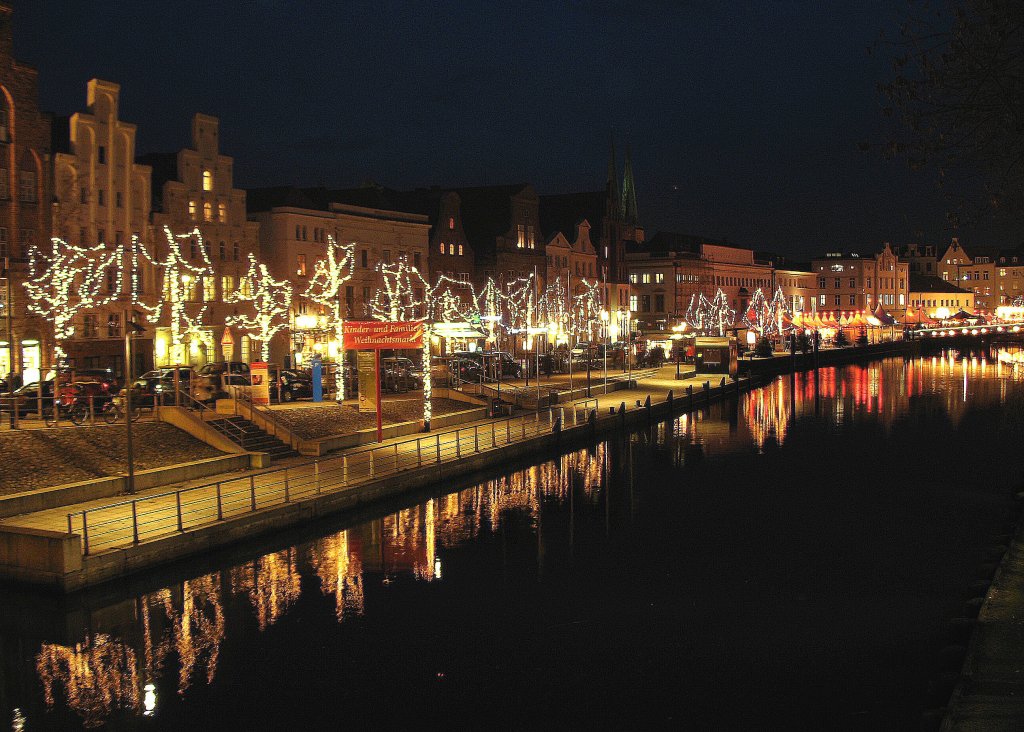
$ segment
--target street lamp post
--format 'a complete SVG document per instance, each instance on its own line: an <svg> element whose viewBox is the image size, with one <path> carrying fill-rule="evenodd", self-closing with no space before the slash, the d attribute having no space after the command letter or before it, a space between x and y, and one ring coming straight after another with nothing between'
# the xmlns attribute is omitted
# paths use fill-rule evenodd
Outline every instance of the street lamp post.
<svg viewBox="0 0 1024 732"><path fill-rule="evenodd" d="M143 328L130 320L129 313L125 312L125 339L124 344L125 372L125 407L127 470L127 494L135 494L135 485L132 422L132 404L131 395L133 382L132 375L132 356L131 339L137 333L145 332Z"/></svg>
<svg viewBox="0 0 1024 732"><path fill-rule="evenodd" d="M607 369L607 352L610 345L609 338L609 313L607 309L602 309L601 314L602 326L604 342L603 353L603 367L604 393L608 394Z"/></svg>

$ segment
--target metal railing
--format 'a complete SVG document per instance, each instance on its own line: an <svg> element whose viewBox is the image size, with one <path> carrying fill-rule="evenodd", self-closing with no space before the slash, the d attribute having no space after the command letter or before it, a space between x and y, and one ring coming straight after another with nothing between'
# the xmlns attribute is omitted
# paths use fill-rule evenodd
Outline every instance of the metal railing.
<svg viewBox="0 0 1024 732"><path fill-rule="evenodd" d="M257 405L252 399L251 393L239 388L235 393L234 401L236 414L243 416L240 412L245 411L249 412L247 418L259 427L266 433L284 442L293 448L297 447L297 440L279 417L267 406ZM263 421L262 425L252 418L257 415Z"/></svg>
<svg viewBox="0 0 1024 732"><path fill-rule="evenodd" d="M411 469L440 464L551 433L566 425L584 423L596 406L596 399L585 402L552 407L544 412L479 424L362 449L332 457L173 491L128 500L67 514L67 531L81 535L84 555L137 544L143 541L212 524L230 518L325 493L334 492Z"/></svg>

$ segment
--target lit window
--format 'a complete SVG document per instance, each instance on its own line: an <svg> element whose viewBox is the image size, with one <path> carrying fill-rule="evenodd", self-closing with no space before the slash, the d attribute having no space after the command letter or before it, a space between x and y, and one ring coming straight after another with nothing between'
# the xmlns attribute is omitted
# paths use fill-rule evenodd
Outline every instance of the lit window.
<svg viewBox="0 0 1024 732"><path fill-rule="evenodd" d="M441 242L440 247L440 252L442 255L446 253L446 244L443 242Z"/></svg>
<svg viewBox="0 0 1024 732"><path fill-rule="evenodd" d="M463 254L463 246L464 245L460 244L458 246L458 252L459 256L462 256Z"/></svg>
<svg viewBox="0 0 1024 732"><path fill-rule="evenodd" d="M630 310L634 312L638 311L638 295L632 294L630 297Z"/></svg>
<svg viewBox="0 0 1024 732"><path fill-rule="evenodd" d="M651 281L651 274L647 272L646 272L642 274L641 282L645 284L649 284Z"/></svg>
<svg viewBox="0 0 1024 732"><path fill-rule="evenodd" d="M197 204L195 200L190 200L188 203L188 208L189 216L193 221L197 221Z"/></svg>
<svg viewBox="0 0 1024 732"><path fill-rule="evenodd" d="M300 253L297 257L297 275L301 277L305 277L307 272L306 263L306 255Z"/></svg>
<svg viewBox="0 0 1024 732"><path fill-rule="evenodd" d="M222 296L226 296L234 291L235 287L234 276L226 275L221 277L221 288Z"/></svg>
<svg viewBox="0 0 1024 732"><path fill-rule="evenodd" d="M203 191L213 191L213 176L211 170L204 170L202 176Z"/></svg>
<svg viewBox="0 0 1024 732"><path fill-rule="evenodd" d="M664 273L660 272L656 273L655 274L655 283L664 283Z"/></svg>
<svg viewBox="0 0 1024 732"><path fill-rule="evenodd" d="M208 222L213 221L213 207L211 202L204 202L203 206L204 216L204 220Z"/></svg>
<svg viewBox="0 0 1024 732"><path fill-rule="evenodd" d="M522 224L517 224L517 248L524 248L525 244L525 226Z"/></svg>
<svg viewBox="0 0 1024 732"><path fill-rule="evenodd" d="M211 276L203 277L203 293L204 301L211 302L216 300L216 289L215 278Z"/></svg>
<svg viewBox="0 0 1024 732"><path fill-rule="evenodd" d="M218 209L219 211L219 219L220 223L227 223L228 219L227 207L226 203L219 203Z"/></svg>
<svg viewBox="0 0 1024 732"><path fill-rule="evenodd" d="M449 217L448 223L449 229L450 230L454 230L455 224L455 222L454 217Z"/></svg>

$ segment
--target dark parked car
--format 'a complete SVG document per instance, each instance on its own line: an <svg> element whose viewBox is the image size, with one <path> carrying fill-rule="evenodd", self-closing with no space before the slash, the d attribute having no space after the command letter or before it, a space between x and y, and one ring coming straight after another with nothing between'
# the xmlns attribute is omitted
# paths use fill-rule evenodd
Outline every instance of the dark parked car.
<svg viewBox="0 0 1024 732"><path fill-rule="evenodd" d="M411 359L403 357L381 358L381 385L382 389L395 392L402 392L422 387L422 377L417 371Z"/></svg>
<svg viewBox="0 0 1024 732"><path fill-rule="evenodd" d="M313 393L312 382L312 375L306 372L293 370L282 370L279 376L280 398L281 402L289 402L299 398L311 398ZM271 398L277 397L278 390L271 389Z"/></svg>
<svg viewBox="0 0 1024 732"><path fill-rule="evenodd" d="M448 366L449 371L453 377L460 381L479 382L483 376L483 369L481 365L475 361L468 359L454 358L449 361Z"/></svg>
<svg viewBox="0 0 1024 732"><path fill-rule="evenodd" d="M495 351L491 352L477 351L460 351L453 354L456 358L473 361L486 370L488 374L493 374L496 367L500 369L500 377L505 378L520 378L522 374L522 366L509 353Z"/></svg>
<svg viewBox="0 0 1024 732"><path fill-rule="evenodd" d="M61 375L61 381L66 382L70 379L73 382L93 382L101 384L106 392L108 392L112 395L116 394L121 384L111 369L101 368L84 368L82 369L72 369L62 370Z"/></svg>
<svg viewBox="0 0 1024 732"><path fill-rule="evenodd" d="M218 375L226 373L242 375L248 376L250 372L249 364L244 362L228 361L223 362L214 362L208 363L201 367L197 372L199 376L203 376Z"/></svg>
<svg viewBox="0 0 1024 732"><path fill-rule="evenodd" d="M39 382L31 382L14 391L14 400L20 416L25 416L32 413L38 413L39 405L39 396L40 386ZM43 406L48 407L53 395L53 381L45 381L42 386ZM10 403L5 400L0 407L0 411L11 411Z"/></svg>

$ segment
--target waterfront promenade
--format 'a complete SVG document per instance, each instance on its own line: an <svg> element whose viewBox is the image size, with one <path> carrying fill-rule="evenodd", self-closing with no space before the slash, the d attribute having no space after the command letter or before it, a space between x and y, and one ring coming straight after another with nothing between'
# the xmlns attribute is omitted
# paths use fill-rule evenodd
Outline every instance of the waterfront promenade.
<svg viewBox="0 0 1024 732"><path fill-rule="evenodd" d="M721 394L721 376L706 376L677 381L674 366L655 371L631 388L604 393L603 388L592 389L594 396L505 419L489 419L340 452L314 460L296 458L268 471L228 473L192 483L143 491L133 495L94 500L12 517L0 521L0 533L50 537L45 553L54 554L53 542L60 541L63 563L6 572L9 578L58 584L70 590L230 542L256 533L298 523L309 518L409 491L542 450L556 449L562 439L578 439L635 423L638 410L651 416L653 407L678 409L688 387L696 393L692 404L699 406ZM749 387L749 381L727 382L727 392ZM5 571L11 569L9 558L18 552L8 548ZM670 391L680 403L664 405ZM81 555L81 567L74 561L76 552Z"/></svg>

